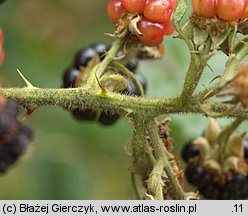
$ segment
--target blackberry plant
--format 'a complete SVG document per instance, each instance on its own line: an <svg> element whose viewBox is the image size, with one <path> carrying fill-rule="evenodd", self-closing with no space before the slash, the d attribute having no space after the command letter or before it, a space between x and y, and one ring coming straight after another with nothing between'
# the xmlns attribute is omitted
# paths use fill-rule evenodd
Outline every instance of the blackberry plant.
<svg viewBox="0 0 248 216"><path fill-rule="evenodd" d="M244 199L248 197L248 146L245 132L238 132L239 125L247 119L248 95L248 65L246 58L248 54L247 20L247 5L246 1L215 1L208 1L192 0L192 12L188 19L185 15L188 5L186 0L127 0L108 0L107 10L109 18L116 28L114 34L107 34L113 37L113 41L111 45L100 43L91 44L76 51L72 64L66 68L63 75L61 88L37 88L21 74L22 79L26 82L26 88L0 88L0 94L9 101L14 101L28 110L26 117L38 108L47 105L58 106L70 111L76 119L84 121L94 121L104 125L113 125L120 117L128 119L133 130L131 142L127 150L132 159L131 173L135 192L138 199ZM153 98L146 98L145 94L149 81L139 73L139 62L163 57L164 51L163 39L174 33L175 41L182 40L187 46L190 56L190 63L185 75L184 83L180 94L173 97ZM32 137L31 130L18 121L11 122L17 114L13 111L3 109L3 116L0 115L0 129L11 135L1 137L0 154L0 170L5 171L8 165L13 163L25 149ZM186 163L185 168L179 157L175 155L173 139L170 135L170 118L161 119L161 115L186 114L198 114L209 117L209 124L207 128L203 128L204 133L194 138L185 145L182 152L182 157ZM199 83L210 59L215 57L216 52L228 56L224 72L220 76L212 77L212 83L205 83L205 88L198 90ZM215 118L231 118L230 123L221 129ZM196 188L194 192L187 191L184 187L185 180Z"/></svg>

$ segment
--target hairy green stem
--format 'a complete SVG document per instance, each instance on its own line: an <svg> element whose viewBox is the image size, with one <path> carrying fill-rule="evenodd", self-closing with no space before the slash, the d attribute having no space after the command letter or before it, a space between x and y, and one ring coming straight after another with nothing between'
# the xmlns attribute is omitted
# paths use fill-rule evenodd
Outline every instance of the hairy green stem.
<svg viewBox="0 0 248 216"><path fill-rule="evenodd" d="M171 158L167 158L168 153L158 134L157 127L156 123L154 119L150 119L152 120L148 120L146 125L148 133L150 137L152 146L153 146L154 150L155 157L157 160L158 161L162 161L162 163L158 163L161 165L159 166L163 166L166 173L174 189L175 193L175 198L181 200L182 200L185 198L185 194L177 178L177 175L174 171L169 161Z"/></svg>
<svg viewBox="0 0 248 216"><path fill-rule="evenodd" d="M131 172L131 180L135 195L137 200L141 200L141 198L139 194L139 191L137 186L136 177L135 173Z"/></svg>
<svg viewBox="0 0 248 216"><path fill-rule="evenodd" d="M170 114L193 113L205 115L200 106L197 98L190 98L187 107L180 105L180 102L178 98L155 99L150 99L139 97L132 97L110 92L106 95L101 94L82 88L56 89L46 89L25 87L27 88L0 88L0 93L23 106L28 107L32 106L36 107L45 106L59 106L68 109L83 108L87 108L107 110L125 116L132 113L137 114L144 118L151 116L155 117L164 114ZM234 105L218 102L204 102L204 108L210 112L218 114L229 110ZM237 106L233 111L229 113L228 117L233 117L248 118L248 110L241 107Z"/></svg>
<svg viewBox="0 0 248 216"><path fill-rule="evenodd" d="M134 162L140 157L144 155L145 155L145 148L144 146L146 142L146 137L145 130L144 126L145 126L144 120L141 118L136 117L138 116L134 116L133 119L133 128L134 126L132 141L132 154L134 158Z"/></svg>
<svg viewBox="0 0 248 216"><path fill-rule="evenodd" d="M94 68L95 71L91 73L88 79L86 84L86 88L89 89L93 87L91 86L94 86L95 81L96 83L95 75L98 77L102 75L106 69L109 64L113 61L117 53L123 45L125 43L128 33L129 33L127 28L115 41L113 41L111 48L107 53L106 51L106 55L102 62L97 65L96 68Z"/></svg>
<svg viewBox="0 0 248 216"><path fill-rule="evenodd" d="M156 162L147 182L148 190L149 194L151 194L155 199L156 200L162 200L164 199L164 195L163 191L164 185L162 178L164 171L164 161L161 159Z"/></svg>
<svg viewBox="0 0 248 216"><path fill-rule="evenodd" d="M210 57L209 53L210 51L211 44L211 40L209 39L206 43L205 47L204 48L201 52L194 49L192 50L190 46L189 49L191 53L191 61L185 79L183 89L181 95L181 100L183 105L185 105L188 103L189 99L193 94L200 80L200 79Z"/></svg>

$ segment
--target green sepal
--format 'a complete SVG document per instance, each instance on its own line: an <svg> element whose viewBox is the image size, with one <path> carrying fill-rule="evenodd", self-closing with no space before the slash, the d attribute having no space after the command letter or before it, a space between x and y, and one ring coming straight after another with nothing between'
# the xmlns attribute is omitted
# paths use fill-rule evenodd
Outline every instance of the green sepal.
<svg viewBox="0 0 248 216"><path fill-rule="evenodd" d="M245 137L245 133L233 133L229 138L227 145L226 154L231 156L235 156L241 158L245 157L244 156L244 145L243 147Z"/></svg>
<svg viewBox="0 0 248 216"><path fill-rule="evenodd" d="M209 35L208 31L206 31L206 30L195 27L194 29L193 27L193 41L196 46L199 46L203 44L207 39Z"/></svg>
<svg viewBox="0 0 248 216"><path fill-rule="evenodd" d="M217 35L212 32L209 33L212 41L212 45L211 49L213 50L221 48L220 47L225 41L228 37L230 33L230 29L227 30L223 33L221 35Z"/></svg>
<svg viewBox="0 0 248 216"><path fill-rule="evenodd" d="M107 89L112 92L118 92L123 91L126 87L126 79L120 74L105 74L100 80L104 87Z"/></svg>
<svg viewBox="0 0 248 216"><path fill-rule="evenodd" d="M182 28L182 31L187 38L191 40L193 40L193 26L191 22L190 21L189 19L184 25ZM175 36L175 38L184 39L180 36L182 35L179 35L179 34Z"/></svg>
<svg viewBox="0 0 248 216"><path fill-rule="evenodd" d="M187 0L177 0L174 11L172 18L172 22L173 22L175 28L178 29L177 27L180 26L180 22L185 14L187 9L187 5L188 5L186 1Z"/></svg>

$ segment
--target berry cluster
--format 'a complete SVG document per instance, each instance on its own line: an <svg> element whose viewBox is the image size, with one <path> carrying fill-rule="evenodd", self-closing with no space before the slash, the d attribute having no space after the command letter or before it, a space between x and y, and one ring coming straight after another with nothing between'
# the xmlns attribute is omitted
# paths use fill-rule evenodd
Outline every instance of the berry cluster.
<svg viewBox="0 0 248 216"><path fill-rule="evenodd" d="M192 0L193 11L197 14L197 15L209 18L216 16L217 16L223 20L229 22L241 19L245 19L248 18L248 1L246 0L238 0L240 1L232 0Z"/></svg>
<svg viewBox="0 0 248 216"><path fill-rule="evenodd" d="M143 35L138 35L138 39L142 42L141 43L147 46L155 46L161 43L165 35L171 35L174 31L171 21L171 17L175 6L176 0L110 0L108 4L108 14L110 19L115 23L121 18L123 14L127 13L138 14L142 17L137 26L139 30Z"/></svg>
<svg viewBox="0 0 248 216"><path fill-rule="evenodd" d="M63 77L63 88L75 88L83 85L87 80L88 74L86 74L85 69L91 61L95 56L99 56L100 61L104 60L105 52L111 48L107 45L102 43L96 43L98 44L93 44L85 48L78 50L75 55L73 66L65 70ZM105 112L101 110L84 109L78 108L71 111L74 117L79 120L85 120L92 121L96 120L100 123L104 125L110 125L114 123L119 119L119 115L112 113L108 111ZM134 58L124 66L128 69L133 72L133 73L142 86L144 91L146 91L147 82L144 76L137 72L138 63L138 59ZM140 96L142 95L138 87L136 82L131 81L125 76L126 84L126 88L119 92L119 93L127 95ZM122 55L118 52L118 56Z"/></svg>
<svg viewBox="0 0 248 216"><path fill-rule="evenodd" d="M218 199L223 200L232 199L242 199L248 197L248 178L246 174L232 170L225 173L217 173L208 166L203 164L202 157L201 159L199 146L190 141L184 148L182 152L182 157L187 164L187 167L185 171L185 175L189 183L190 183L198 188L200 192L205 198L210 199ZM243 147L244 145L244 158L247 164L248 160L248 141L244 139Z"/></svg>
<svg viewBox="0 0 248 216"><path fill-rule="evenodd" d="M4 173L9 167L11 165L17 161L20 156L24 153L33 136L33 133L31 129L23 124L17 120L17 117L19 110L16 103L8 101L7 99L0 95L0 141L1 139L0 146L0 173Z"/></svg>

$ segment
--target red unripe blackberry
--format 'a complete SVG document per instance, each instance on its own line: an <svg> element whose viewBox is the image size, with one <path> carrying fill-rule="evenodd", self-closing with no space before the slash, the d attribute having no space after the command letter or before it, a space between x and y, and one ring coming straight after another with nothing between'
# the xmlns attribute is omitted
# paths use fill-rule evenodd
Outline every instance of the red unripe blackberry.
<svg viewBox="0 0 248 216"><path fill-rule="evenodd" d="M4 37L2 29L0 27L0 45L1 47L4 41Z"/></svg>
<svg viewBox="0 0 248 216"><path fill-rule="evenodd" d="M122 0L110 0L108 3L107 9L108 13L108 15L111 21L115 23L116 21L117 23L117 21L121 16L123 12L124 14L125 9L124 9L122 4Z"/></svg>
<svg viewBox="0 0 248 216"><path fill-rule="evenodd" d="M217 0L192 0L192 4L193 10L197 15L205 17L212 17L216 15L217 5Z"/></svg>
<svg viewBox="0 0 248 216"><path fill-rule="evenodd" d="M171 0L171 5L172 3L173 9L175 7L176 3L177 0Z"/></svg>
<svg viewBox="0 0 248 216"><path fill-rule="evenodd" d="M138 28L141 32L144 35L142 36L138 36L138 37L142 44L146 45L147 46L154 46L158 45L163 41L164 33L164 27L163 25L158 23L154 23L145 19L142 19L138 24Z"/></svg>
<svg viewBox="0 0 248 216"><path fill-rule="evenodd" d="M246 5L245 10L241 18L243 20L248 18L248 1L246 0Z"/></svg>
<svg viewBox="0 0 248 216"><path fill-rule="evenodd" d="M170 19L173 11L173 5L171 1L169 0L151 0L146 4L143 14L144 12L144 17L150 21L154 22L163 23Z"/></svg>
<svg viewBox="0 0 248 216"><path fill-rule="evenodd" d="M172 35L175 31L175 30L172 24L171 20L169 20L165 22L164 25L164 35Z"/></svg>
<svg viewBox="0 0 248 216"><path fill-rule="evenodd" d="M1 50L0 48L0 65L3 64L5 57L5 53L2 48Z"/></svg>
<svg viewBox="0 0 248 216"><path fill-rule="evenodd" d="M2 29L0 27L0 66L3 62L5 57L5 53L2 46L3 46L4 38Z"/></svg>
<svg viewBox="0 0 248 216"><path fill-rule="evenodd" d="M132 13L142 13L146 4L146 0L122 0L123 7L129 12Z"/></svg>
<svg viewBox="0 0 248 216"><path fill-rule="evenodd" d="M234 21L242 18L243 15L245 11L246 4L246 0L218 0L217 7L217 15L222 19L226 21Z"/></svg>

